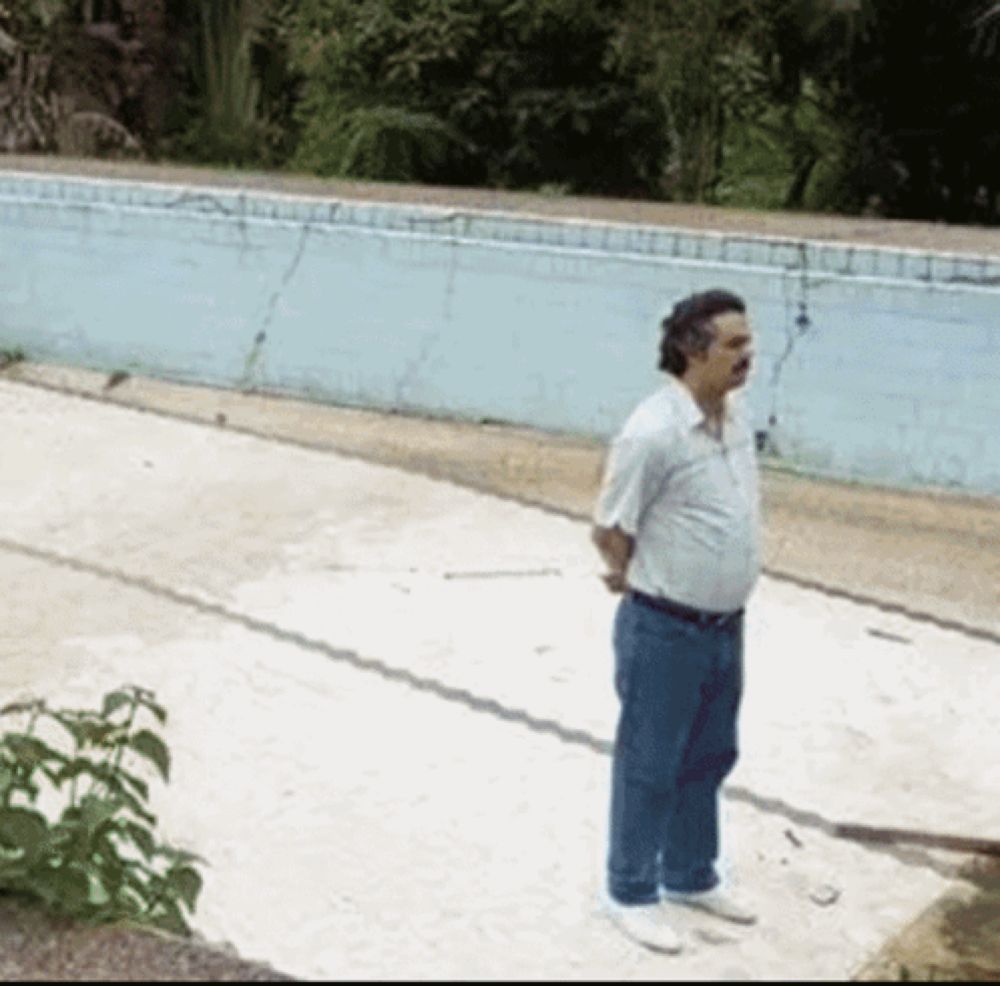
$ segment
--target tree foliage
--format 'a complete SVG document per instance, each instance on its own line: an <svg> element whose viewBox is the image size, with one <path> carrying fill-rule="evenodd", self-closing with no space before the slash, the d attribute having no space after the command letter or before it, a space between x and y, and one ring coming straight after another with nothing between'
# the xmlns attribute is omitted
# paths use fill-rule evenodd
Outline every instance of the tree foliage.
<svg viewBox="0 0 1000 986"><path fill-rule="evenodd" d="M295 24L298 64L307 79L301 111L303 138L296 162L320 173L504 187L534 187L552 183L573 191L621 194L655 194L668 144L660 100L637 86L637 72L615 47L618 4L596 0L308 0L300 5Z"/></svg>
<svg viewBox="0 0 1000 986"><path fill-rule="evenodd" d="M0 4L0 149L17 152L36 151L70 154L141 155L141 144L125 121L128 102L144 70L129 57L129 46L81 23L77 4L69 0L6 0Z"/></svg>
<svg viewBox="0 0 1000 986"><path fill-rule="evenodd" d="M178 41L179 110L165 132L167 153L198 161L240 166L275 166L286 160L297 131L292 122L292 107L297 96L298 80L290 68L288 31L292 5L273 0L200 0L177 4L171 9L168 30Z"/></svg>
<svg viewBox="0 0 1000 986"><path fill-rule="evenodd" d="M671 137L671 156L664 180L664 191L671 196L694 201L713 198L719 179L727 115L734 110L746 93L755 66L745 43L754 11L753 0L674 0L668 4L652 0L630 0L619 30L624 57L636 65L642 89L658 97Z"/></svg>
<svg viewBox="0 0 1000 986"><path fill-rule="evenodd" d="M241 166L288 167L336 176L674 199L766 208L812 209L965 222L1000 223L1000 3L993 0L213 0L0 0L0 148L61 153L128 153ZM137 37L126 32L126 14L138 22Z"/></svg>
<svg viewBox="0 0 1000 986"><path fill-rule="evenodd" d="M873 201L885 215L955 222L999 222L1000 216L1000 59L997 42L1000 7L977 0L879 0L873 6L866 32L855 43L843 106L850 119L854 164L848 178L856 200L847 204L857 206L860 200Z"/></svg>

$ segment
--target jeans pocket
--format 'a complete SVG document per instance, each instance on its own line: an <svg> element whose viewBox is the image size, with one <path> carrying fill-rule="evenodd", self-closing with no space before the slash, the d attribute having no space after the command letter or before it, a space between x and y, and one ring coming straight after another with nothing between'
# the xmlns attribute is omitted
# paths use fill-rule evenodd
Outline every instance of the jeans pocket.
<svg viewBox="0 0 1000 986"><path fill-rule="evenodd" d="M626 600L622 600L616 613L613 632L614 678L614 689L623 704L627 699L632 676L631 671L634 660L635 644L634 615Z"/></svg>

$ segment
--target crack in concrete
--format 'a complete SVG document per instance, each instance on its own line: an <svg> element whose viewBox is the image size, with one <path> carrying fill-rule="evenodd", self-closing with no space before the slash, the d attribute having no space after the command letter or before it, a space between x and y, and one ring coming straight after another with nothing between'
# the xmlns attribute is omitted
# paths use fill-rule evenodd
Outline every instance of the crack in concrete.
<svg viewBox="0 0 1000 986"><path fill-rule="evenodd" d="M448 237L448 259L442 307L443 317L447 323L451 320L453 312L453 305L455 294L455 286L458 262L458 233L453 229ZM466 236L468 231L468 216L462 216L464 223Z"/></svg>
<svg viewBox="0 0 1000 986"><path fill-rule="evenodd" d="M312 226L307 223L302 228L298 244L291 261L284 272L278 286L272 293L267 304L260 328L254 338L253 345L246 359L244 370L237 387L242 390L250 389L252 376L263 352L263 347L267 340L267 332L272 324L278 303L282 295L299 268L306 249Z"/></svg>
<svg viewBox="0 0 1000 986"><path fill-rule="evenodd" d="M265 332L270 326L273 319L277 304L288 285L297 272L303 258L312 228L308 223L303 226L295 253L282 276L279 286L272 294L269 300L267 309L260 329L261 333Z"/></svg>
<svg viewBox="0 0 1000 986"><path fill-rule="evenodd" d="M164 203L164 209L174 209L186 205L203 202L211 206L213 211L217 211L230 218L238 212L224 205L218 196L203 192L184 192L175 198Z"/></svg>
<svg viewBox="0 0 1000 986"><path fill-rule="evenodd" d="M771 397L771 411L768 423L769 428L773 428L778 422L778 406L781 378L785 365L792 355L798 342L813 327L808 311L809 276L806 244L800 242L798 246L799 258L799 283L798 313L794 320L796 331L790 331L790 308L792 303L787 294L787 277L782 281L786 291L786 323L785 328L786 338L784 351L779 355L772 368L770 383ZM773 454L779 454L770 433L765 431L765 451L769 451ZM786 268L786 274L797 269Z"/></svg>
<svg viewBox="0 0 1000 986"><path fill-rule="evenodd" d="M397 381L394 392L394 403L397 408L403 404L406 390L413 384L421 370L426 366L440 338L440 333L430 332L425 335L419 351L407 364L403 372Z"/></svg>
<svg viewBox="0 0 1000 986"><path fill-rule="evenodd" d="M613 752L613 743L584 729L570 727L554 719L539 717L527 711L446 683L439 679L420 675L378 659L363 656L351 649L335 647L327 642L227 608L222 605L124 571L0 537L0 548L8 552L126 586L283 642L345 664L354 668L464 706L471 710L524 726L535 733L551 736L566 744L580 747L607 757ZM723 788L724 796L770 814L779 815L803 827L814 829L834 838L852 840L867 850L892 856L905 865L930 869L950 878L961 876L960 866L943 863L924 851L900 848L890 843L906 836L925 845L949 848L969 842L959 837L878 828L856 823L832 822L816 812L796 807L779 798L760 795L742 786L728 785ZM1000 843L990 850L1000 855Z"/></svg>
<svg viewBox="0 0 1000 986"><path fill-rule="evenodd" d="M171 210L197 203L206 203L211 207L209 211L216 211L227 218L236 220L241 242L240 255L241 263L250 246L248 235L249 230L246 220L246 212L247 200L246 193L241 191L237 199L238 206L232 208L223 203L220 197L206 192L184 192L163 204L164 209Z"/></svg>

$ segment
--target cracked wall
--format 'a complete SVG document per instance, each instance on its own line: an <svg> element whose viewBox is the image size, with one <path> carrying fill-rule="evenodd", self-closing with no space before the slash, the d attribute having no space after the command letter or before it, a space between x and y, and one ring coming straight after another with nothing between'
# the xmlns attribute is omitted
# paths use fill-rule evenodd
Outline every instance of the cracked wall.
<svg viewBox="0 0 1000 986"><path fill-rule="evenodd" d="M758 336L758 362L747 396L762 451L813 472L900 485L944 485L975 492L1000 493L1000 439L991 423L1000 410L1000 259L437 208L117 181L0 173L0 348L20 347L33 358L244 389L266 389L344 404L515 423L606 438L660 378L656 370L658 322L680 294L713 286L726 286L746 296Z"/></svg>

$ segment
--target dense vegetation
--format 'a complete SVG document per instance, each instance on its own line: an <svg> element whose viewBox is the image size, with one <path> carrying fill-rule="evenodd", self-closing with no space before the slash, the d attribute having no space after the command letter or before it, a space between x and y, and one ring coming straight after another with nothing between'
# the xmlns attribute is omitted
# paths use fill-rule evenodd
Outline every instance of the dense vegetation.
<svg viewBox="0 0 1000 986"><path fill-rule="evenodd" d="M9 151L140 157L258 168L286 168L332 176L527 189L996 224L1000 219L1000 4L992 0L297 0L0 0L0 148Z"/></svg>

